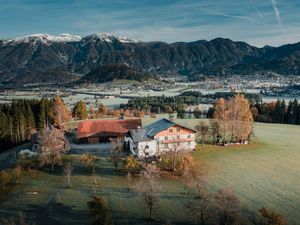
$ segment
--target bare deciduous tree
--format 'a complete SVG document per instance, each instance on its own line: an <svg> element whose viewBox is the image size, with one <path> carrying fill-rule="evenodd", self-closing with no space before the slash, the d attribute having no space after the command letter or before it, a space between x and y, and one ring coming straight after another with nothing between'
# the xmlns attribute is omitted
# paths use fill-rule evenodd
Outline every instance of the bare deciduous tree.
<svg viewBox="0 0 300 225"><path fill-rule="evenodd" d="M200 193L197 193L197 195L192 201L187 204L186 205L187 208L193 216L194 220L195 220L196 224L203 225L210 224L213 219L213 209L214 211L213 204L213 200L212 195L205 191L201 191Z"/></svg>
<svg viewBox="0 0 300 225"><path fill-rule="evenodd" d="M121 162L123 149L124 141L122 138L116 137L118 138L111 138L110 141L112 145L111 151L110 158L115 168L116 171L120 162Z"/></svg>
<svg viewBox="0 0 300 225"><path fill-rule="evenodd" d="M135 187L135 191L140 194L139 195L142 200L146 205L149 211L149 219L152 220L153 216L153 210L156 206L157 202L159 201L160 189L161 189L158 182L159 174L159 169L154 165L146 164L143 171L141 172L141 176L139 181L137 185Z"/></svg>
<svg viewBox="0 0 300 225"><path fill-rule="evenodd" d="M60 129L54 128L56 127L51 127L51 129L44 130L39 132L38 135L38 159L41 167L42 166L47 165L51 165L51 170L53 173L54 169L54 166L61 165L62 165L62 154L69 150L69 145L64 135L64 131Z"/></svg>
<svg viewBox="0 0 300 225"><path fill-rule="evenodd" d="M66 187L71 188L71 179L73 167L72 167L70 162L67 162L65 166L64 167L64 176L66 184Z"/></svg>
<svg viewBox="0 0 300 225"><path fill-rule="evenodd" d="M226 188L219 190L215 195L215 201L217 209L218 215L217 213L218 224L223 225L225 225L232 224L238 220L239 216L240 206L240 202L238 198L235 195L232 189L228 188Z"/></svg>

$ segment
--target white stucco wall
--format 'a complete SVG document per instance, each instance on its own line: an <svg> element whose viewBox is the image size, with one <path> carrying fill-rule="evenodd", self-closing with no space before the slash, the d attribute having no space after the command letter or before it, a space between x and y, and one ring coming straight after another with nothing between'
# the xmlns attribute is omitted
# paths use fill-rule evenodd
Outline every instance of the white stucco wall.
<svg viewBox="0 0 300 225"><path fill-rule="evenodd" d="M157 141L155 140L150 140L152 141L139 142L137 148L137 154L138 158L142 158L146 156L146 153L149 156L153 156L157 155Z"/></svg>

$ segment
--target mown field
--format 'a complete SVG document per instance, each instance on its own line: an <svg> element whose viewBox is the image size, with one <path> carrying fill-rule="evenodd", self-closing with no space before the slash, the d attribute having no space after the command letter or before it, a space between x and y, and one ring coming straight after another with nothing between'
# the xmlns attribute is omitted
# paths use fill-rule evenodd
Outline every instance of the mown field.
<svg viewBox="0 0 300 225"><path fill-rule="evenodd" d="M193 152L206 179L209 189L213 191L226 187L231 187L242 202L242 212L244 216L251 216L262 206L269 207L279 211L287 218L290 224L300 224L300 140L300 127L288 125L260 124L255 124L255 132L256 138L255 143L251 145L228 148L203 145L201 151ZM147 211L137 194L131 191L125 173L121 171L115 172L107 158L101 158L97 165L96 176L92 177L79 162L78 155L72 155L73 167L72 188L67 190L64 186L64 180L62 176L62 170L58 170L53 174L45 170L34 173L25 179L24 184L15 186L7 195L0 198L0 217L7 217L15 215L20 211L24 212L30 220L42 225L63 224L91 224L92 217L88 211L86 203L95 192L103 194L107 199L115 224L146 224ZM153 224L161 224L165 221L170 220L175 224L185 224L192 222L191 217L184 206L192 197L183 193L184 189L183 184L178 180L163 178L161 182L162 189L161 200L154 212L155 220ZM178 120L179 122L193 127L196 120ZM150 119L145 119L144 124L151 123ZM38 191L38 195L31 195L33 191Z"/></svg>

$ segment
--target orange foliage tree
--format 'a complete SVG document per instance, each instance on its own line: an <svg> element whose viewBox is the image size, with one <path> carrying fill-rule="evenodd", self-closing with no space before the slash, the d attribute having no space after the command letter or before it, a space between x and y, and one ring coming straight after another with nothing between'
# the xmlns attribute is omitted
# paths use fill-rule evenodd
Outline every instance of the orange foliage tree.
<svg viewBox="0 0 300 225"><path fill-rule="evenodd" d="M213 116L218 122L220 126L221 135L224 142L228 137L232 141L239 141L248 140L251 135L253 127L253 117L250 109L250 105L248 100L242 95L236 95L228 100L220 99L216 101L215 107L215 111Z"/></svg>

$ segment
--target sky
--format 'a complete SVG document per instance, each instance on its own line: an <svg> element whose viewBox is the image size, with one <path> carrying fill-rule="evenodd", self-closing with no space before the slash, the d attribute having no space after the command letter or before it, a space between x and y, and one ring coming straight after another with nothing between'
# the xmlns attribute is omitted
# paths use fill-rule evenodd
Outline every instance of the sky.
<svg viewBox="0 0 300 225"><path fill-rule="evenodd" d="M0 39L9 38L37 33L56 34L67 33L85 36L89 34L105 32L117 35L144 41L164 41L170 43L180 41L210 40L218 37L229 38L236 41L244 41L259 47L266 45L278 46L288 43L300 42L300 0L5 0L0 0Z"/></svg>

